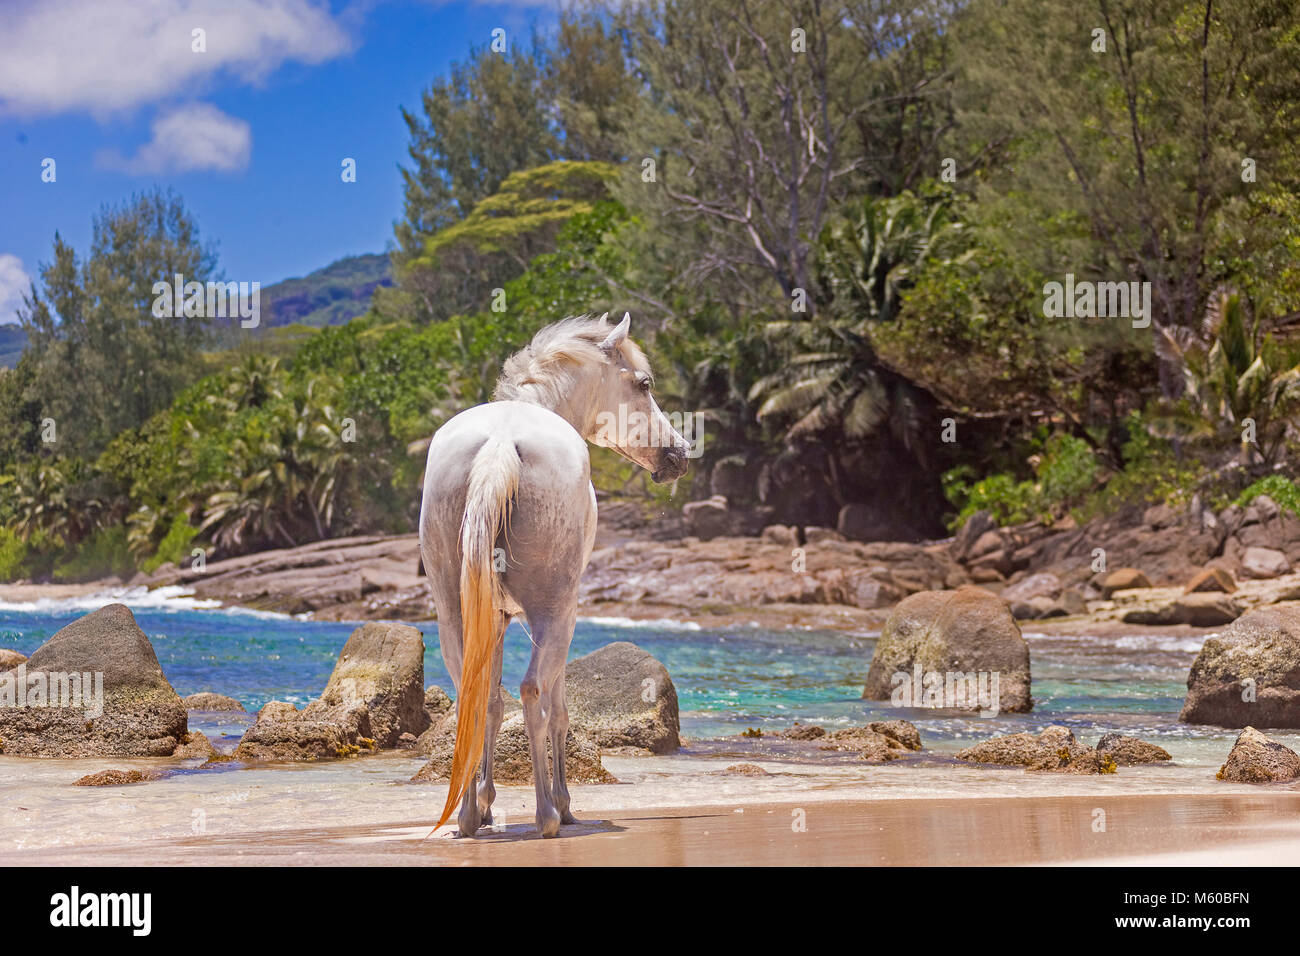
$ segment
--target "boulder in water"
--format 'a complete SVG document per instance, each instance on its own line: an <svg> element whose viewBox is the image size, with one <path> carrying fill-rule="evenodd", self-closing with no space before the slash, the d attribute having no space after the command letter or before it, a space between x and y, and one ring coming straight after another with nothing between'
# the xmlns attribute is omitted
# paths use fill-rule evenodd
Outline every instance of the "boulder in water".
<svg viewBox="0 0 1300 956"><path fill-rule="evenodd" d="M454 739L457 723L457 713L454 702L435 684L426 693L426 700L433 699L439 709L431 726L415 741L413 748L422 755L429 756L446 738ZM513 714L522 712L522 704L507 691L503 685L498 685L498 692L501 698L503 707L503 719Z"/></svg>
<svg viewBox="0 0 1300 956"><path fill-rule="evenodd" d="M1029 766L1047 757L1058 754L1063 750L1072 757L1081 755L1089 749L1079 743L1068 728L1053 724L1038 734L1020 733L991 738L959 751L956 755L958 759L978 763Z"/></svg>
<svg viewBox="0 0 1300 956"><path fill-rule="evenodd" d="M1239 735L1226 761L1217 774L1217 779L1250 783L1264 783L1289 781L1300 777L1300 756L1279 742L1273 740L1252 727L1246 727Z"/></svg>
<svg viewBox="0 0 1300 956"><path fill-rule="evenodd" d="M293 703L282 701L270 701L259 710L256 718L258 723L270 723L288 720L296 720L300 715L300 711Z"/></svg>
<svg viewBox="0 0 1300 956"><path fill-rule="evenodd" d="M1138 765L1168 761L1172 759L1170 754L1159 746L1145 742L1135 737L1110 732L1102 737L1096 746L1097 753L1107 756L1120 766Z"/></svg>
<svg viewBox="0 0 1300 956"><path fill-rule="evenodd" d="M1044 754L1026 767L1027 771L1080 774L1109 774L1117 772L1117 763L1108 755L1091 748L1085 748L1079 752L1072 751L1066 747L1055 752Z"/></svg>
<svg viewBox="0 0 1300 956"><path fill-rule="evenodd" d="M1218 634L1206 639L1189 672L1187 696L1179 718L1182 722L1230 727L1261 726L1287 728L1300 727L1300 606L1269 606L1244 614Z"/></svg>
<svg viewBox="0 0 1300 956"><path fill-rule="evenodd" d="M816 739L826 735L825 729L816 725L807 725L796 722L793 726L784 731L772 735L786 739L804 741Z"/></svg>
<svg viewBox="0 0 1300 956"><path fill-rule="evenodd" d="M109 769L83 776L74 782L72 786L118 786L151 781L160 777L159 771L135 769L131 770Z"/></svg>
<svg viewBox="0 0 1300 956"><path fill-rule="evenodd" d="M228 696L213 692L200 692L184 697L183 701L188 711L221 712L246 712L244 706L237 700Z"/></svg>
<svg viewBox="0 0 1300 956"><path fill-rule="evenodd" d="M78 619L58 631L25 662L0 675L0 745L6 755L44 757L137 756L170 756L188 731L185 705L166 679L151 644L126 605L110 604Z"/></svg>
<svg viewBox="0 0 1300 956"><path fill-rule="evenodd" d="M523 713L517 712L504 718L495 741L493 764L494 783L502 784L533 784L533 773L529 743ZM571 783L613 783L618 781L602 766L599 747L589 736L571 726L566 743L566 780ZM449 726L443 725L431 743L429 759L411 780L417 782L448 780L454 752L455 732L454 723Z"/></svg>
<svg viewBox="0 0 1300 956"><path fill-rule="evenodd" d="M730 765L723 770L715 772L721 775L738 776L751 776L756 777L773 776L768 771L757 765L748 763Z"/></svg>
<svg viewBox="0 0 1300 956"><path fill-rule="evenodd" d="M993 675L997 676L997 709L1002 712L1025 712L1031 710L1029 649L1005 601L976 586L964 586L952 591L922 591L901 601L888 618L876 646L862 694L864 699L887 700L917 676L924 682L934 675L947 686L948 675L964 675L962 700L940 700L936 706L988 709L989 703L970 700L969 675L985 675L985 688L991 690ZM905 706L927 706L926 701L909 699L915 695L909 694Z"/></svg>
<svg viewBox="0 0 1300 956"><path fill-rule="evenodd" d="M677 692L666 668L648 652L630 642L615 642L569 662L566 668L566 692L571 724L590 736L602 747L636 746L658 754L672 753L680 747Z"/></svg>
<svg viewBox="0 0 1300 956"><path fill-rule="evenodd" d="M914 724L907 720L895 719L897 720L871 722L867 727L872 731L883 735L898 742L907 750L916 751L922 750L922 741L918 730Z"/></svg>
<svg viewBox="0 0 1300 956"><path fill-rule="evenodd" d="M361 702L356 702L347 706L331 708L326 712L319 712L319 718L307 718L307 711L297 712L297 716L287 719L260 720L246 731L235 750L235 758L241 760L304 761L341 758L377 750L366 707Z"/></svg>
<svg viewBox="0 0 1300 956"><path fill-rule="evenodd" d="M173 757L177 759L199 759L210 760L218 756L217 751L207 736L199 731L191 731L173 753Z"/></svg>
<svg viewBox="0 0 1300 956"><path fill-rule="evenodd" d="M431 685L425 690L424 699L424 708L430 714L431 718L439 717L451 710L454 704L450 696L438 685Z"/></svg>
<svg viewBox="0 0 1300 956"><path fill-rule="evenodd" d="M360 704L366 708L372 734L378 747L393 747L403 732L418 735L428 728L430 720L425 711L425 691L423 685L424 645L420 631L407 625L390 623L368 623L354 630L345 644L334 670L320 699L312 702L304 712L304 719L323 719L331 712Z"/></svg>
<svg viewBox="0 0 1300 956"><path fill-rule="evenodd" d="M345 644L324 692L301 713L268 704L259 714L258 722L247 731L235 751L236 758L252 760L310 760L342 757L398 746L404 733L417 736L428 728L432 718L426 711L423 681L423 642L419 631L403 624L370 623L355 629Z"/></svg>

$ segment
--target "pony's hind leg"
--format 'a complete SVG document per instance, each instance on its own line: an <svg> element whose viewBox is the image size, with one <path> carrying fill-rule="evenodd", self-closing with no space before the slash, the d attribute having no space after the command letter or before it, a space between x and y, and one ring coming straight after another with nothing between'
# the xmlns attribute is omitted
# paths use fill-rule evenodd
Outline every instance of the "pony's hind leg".
<svg viewBox="0 0 1300 956"><path fill-rule="evenodd" d="M549 734L552 756L552 792L555 805L563 824L573 824L578 822L570 810L570 795L567 787L566 768L566 751L569 717L565 694L565 672L562 666L549 692Z"/></svg>
<svg viewBox="0 0 1300 956"><path fill-rule="evenodd" d="M483 825L493 824L491 808L496 795L493 777L493 758L495 741L503 718L504 706L501 695L501 683L504 643L504 634L510 619L510 614L501 614L492 664L485 733L484 748L477 792L477 799Z"/></svg>
<svg viewBox="0 0 1300 956"><path fill-rule="evenodd" d="M475 767L473 776L462 798L461 808L457 816L458 832L461 837L471 837L475 836L483 823L482 814L479 807L476 792L480 769Z"/></svg>
<svg viewBox="0 0 1300 956"><path fill-rule="evenodd" d="M564 668L574 625L574 611L566 613L533 614L528 617L533 629L533 653L520 689L533 769L537 805L536 818L538 832L544 837L552 837L558 834L562 819L561 811L556 807L548 771L547 744L552 704L552 690Z"/></svg>

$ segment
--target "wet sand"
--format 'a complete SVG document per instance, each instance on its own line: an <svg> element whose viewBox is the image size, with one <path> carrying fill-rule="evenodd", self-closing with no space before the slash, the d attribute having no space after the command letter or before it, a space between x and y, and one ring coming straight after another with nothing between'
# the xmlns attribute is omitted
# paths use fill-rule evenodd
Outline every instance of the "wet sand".
<svg viewBox="0 0 1300 956"><path fill-rule="evenodd" d="M1104 832L1095 830L1097 799L1084 797L865 801L632 810L605 814L563 829L558 839L541 840L528 820L508 823L475 839L455 838L445 830L430 838L431 819L395 821L386 824L314 827L268 832L240 832L170 840L1 855L0 862L34 865L430 865L833 866L856 865L941 866L1046 864L1295 865L1300 861L1300 792L1251 796L1109 796Z"/></svg>
<svg viewBox="0 0 1300 956"><path fill-rule="evenodd" d="M85 597L123 586L119 579L114 578L82 583L63 584L45 583L7 583L0 585L0 599L15 604L34 604L38 602L55 602Z"/></svg>
<svg viewBox="0 0 1300 956"><path fill-rule="evenodd" d="M432 829L445 795L445 784L408 782L423 760L398 753L324 763L196 766L168 760L35 760L0 757L0 865L790 865L965 865L1171 863L1186 862L1241 865L1300 864L1300 787L1291 784L1263 787L1217 781L1205 760L1188 758L1179 766L1124 767L1119 774L1090 776L1027 773L1022 769L962 765L941 753L876 766L829 755L815 761L793 755L705 752L698 750L666 757L607 756L605 763L621 783L571 787L578 825L563 828L560 838L541 841L534 832L532 786L500 785L495 810L499 830L484 829L476 840L456 838L454 821L435 833ZM160 770L165 776L152 782L96 788L70 786L79 777L111 766ZM739 758L768 772L755 776L723 772Z"/></svg>

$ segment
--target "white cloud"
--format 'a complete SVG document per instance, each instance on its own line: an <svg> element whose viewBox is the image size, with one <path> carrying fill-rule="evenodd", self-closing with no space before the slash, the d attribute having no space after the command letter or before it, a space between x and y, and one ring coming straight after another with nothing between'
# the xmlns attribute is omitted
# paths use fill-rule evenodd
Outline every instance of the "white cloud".
<svg viewBox="0 0 1300 956"><path fill-rule="evenodd" d="M0 114L45 115L84 110L100 115L170 99L194 90L222 73L248 83L257 83L286 61L319 63L349 51L353 43L339 20L319 0L6 0L0 4ZM192 30L205 30L206 52L192 51Z"/></svg>
<svg viewBox="0 0 1300 956"><path fill-rule="evenodd" d="M165 111L151 123L152 135L150 141L140 147L135 156L127 158L113 151L101 152L97 158L100 165L136 174L151 174L208 170L226 172L239 171L247 166L251 151L251 131L248 123L225 113L210 104L195 103Z"/></svg>
<svg viewBox="0 0 1300 956"><path fill-rule="evenodd" d="M17 322L16 310L22 305L22 296L29 292L30 279L25 271L22 261L15 255L8 253L0 253L0 324Z"/></svg>

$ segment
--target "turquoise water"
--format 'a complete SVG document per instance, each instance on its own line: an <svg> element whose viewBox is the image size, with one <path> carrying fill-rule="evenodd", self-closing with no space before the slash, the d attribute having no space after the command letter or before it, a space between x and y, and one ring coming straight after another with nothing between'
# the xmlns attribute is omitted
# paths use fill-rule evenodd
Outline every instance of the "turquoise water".
<svg viewBox="0 0 1300 956"><path fill-rule="evenodd" d="M1111 729L1140 734L1150 739L1223 734L1177 723L1188 670L1203 638L1151 636L1052 637L1026 633L1032 651L1034 712L990 718L894 708L887 703L859 700L875 639L838 633L707 628L580 621L572 645L571 658L618 640L634 641L666 664L678 692L684 736L698 740L730 736L751 728L778 730L798 721L832 726L903 717L914 721L929 742L954 746L964 740L1064 723L1086 738ZM198 608L164 600L161 606L133 608L136 618L152 641L166 676L181 695L209 689L236 697L252 712L273 698L304 705L323 689L343 644L355 624L306 621L246 611ZM0 603L0 645L29 654L57 630L105 600L35 606ZM508 631L504 667L504 683L514 693L527 665L530 643L517 622ZM437 645L437 624L423 623L426 682L451 688Z"/></svg>

